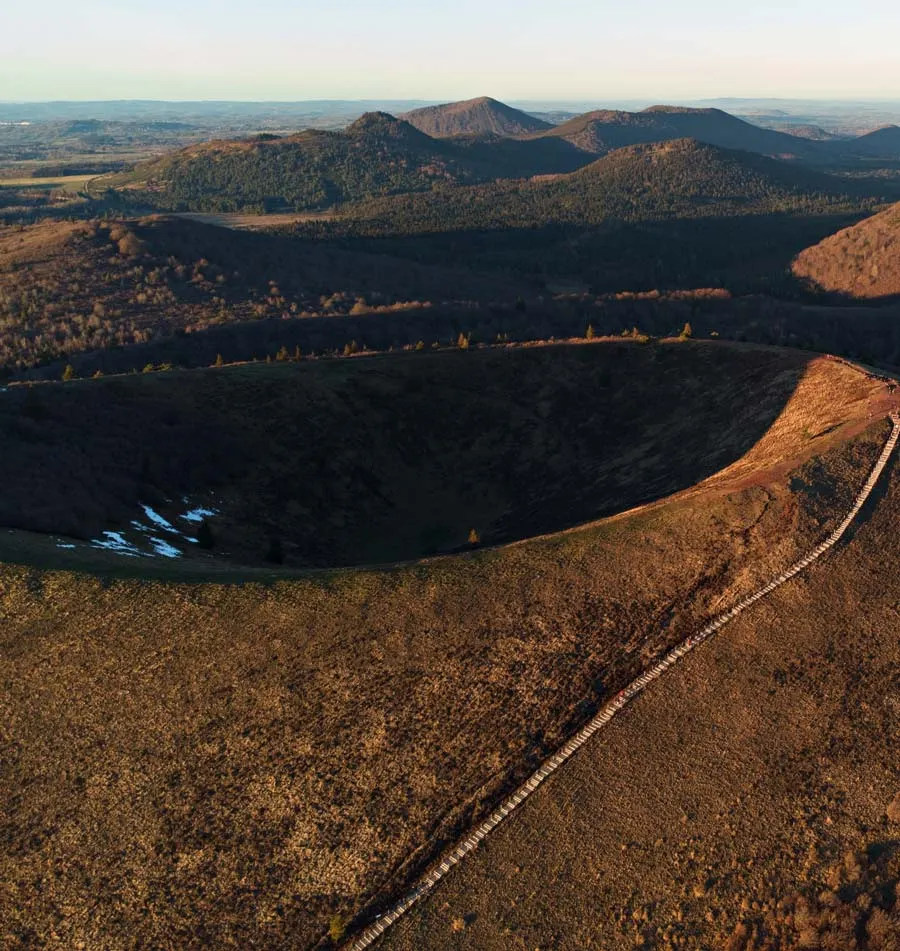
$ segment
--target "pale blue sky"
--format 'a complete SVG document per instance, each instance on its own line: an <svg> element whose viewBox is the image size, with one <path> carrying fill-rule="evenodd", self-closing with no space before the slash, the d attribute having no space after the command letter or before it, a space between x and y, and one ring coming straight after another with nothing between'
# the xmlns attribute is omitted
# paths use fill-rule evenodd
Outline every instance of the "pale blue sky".
<svg viewBox="0 0 900 951"><path fill-rule="evenodd" d="M0 0L0 100L154 98L177 99L225 99L408 98L450 100L485 94L504 99L595 99L648 98L660 101L715 96L772 96L826 98L900 98L900 4L895 0L677 0L375 0L257 0L38 0L34 4Z"/></svg>

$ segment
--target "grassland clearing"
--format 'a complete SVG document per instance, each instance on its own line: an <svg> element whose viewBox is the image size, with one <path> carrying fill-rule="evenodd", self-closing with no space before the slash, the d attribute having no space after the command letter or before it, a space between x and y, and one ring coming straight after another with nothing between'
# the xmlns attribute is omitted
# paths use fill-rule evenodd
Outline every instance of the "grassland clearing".
<svg viewBox="0 0 900 951"><path fill-rule="evenodd" d="M35 189L59 189L63 191L85 191L88 183L97 176L93 174L46 177L16 177L6 178L0 177L0 188Z"/></svg>

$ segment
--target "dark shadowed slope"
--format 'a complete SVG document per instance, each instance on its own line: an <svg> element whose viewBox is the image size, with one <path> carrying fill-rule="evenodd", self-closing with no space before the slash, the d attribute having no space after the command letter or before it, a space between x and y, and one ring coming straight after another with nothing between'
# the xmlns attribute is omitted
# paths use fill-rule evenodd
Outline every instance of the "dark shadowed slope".
<svg viewBox="0 0 900 951"><path fill-rule="evenodd" d="M823 240L818 244L803 251L793 262L792 269L795 276L810 284L813 288L860 299L890 298L900 295L900 205L897 205Z"/></svg>
<svg viewBox="0 0 900 951"><path fill-rule="evenodd" d="M421 108L404 114L400 117L432 137L446 137L458 135L488 135L515 136L538 132L552 128L551 124L489 97L482 97L465 101Z"/></svg>
<svg viewBox="0 0 900 951"><path fill-rule="evenodd" d="M844 143L834 145L835 150L851 155L873 159L900 159L900 126L890 125Z"/></svg>
<svg viewBox="0 0 900 951"><path fill-rule="evenodd" d="M483 544L494 544L557 530L641 504L691 485L742 455L771 426L806 361L792 354L691 344L646 346L630 343L421 353L361 359L159 373L9 389L1 395L0 525L94 540L104 530L128 532L146 502L176 523L184 496L219 512L212 524L220 542L216 557L232 563L261 564L276 536L290 565L318 567L392 561L459 550L474 528ZM742 398L749 390L759 394L752 403ZM197 552L175 540L189 557Z"/></svg>

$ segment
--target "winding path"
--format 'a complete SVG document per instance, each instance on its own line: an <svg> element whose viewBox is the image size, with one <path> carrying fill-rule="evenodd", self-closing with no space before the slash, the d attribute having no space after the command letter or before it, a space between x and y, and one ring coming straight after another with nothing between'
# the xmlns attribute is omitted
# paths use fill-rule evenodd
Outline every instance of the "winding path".
<svg viewBox="0 0 900 951"><path fill-rule="evenodd" d="M534 792L538 787L647 686L659 678L691 651L744 611L814 563L840 540L856 518L878 481L900 437L900 414L890 413L892 432L852 507L838 527L820 544L765 586L742 600L677 646L623 690L561 748L544 762L534 774L499 806L494 812L448 854L403 898L362 932L350 945L350 951L365 951L417 902L435 888L454 866L477 848L482 841Z"/></svg>

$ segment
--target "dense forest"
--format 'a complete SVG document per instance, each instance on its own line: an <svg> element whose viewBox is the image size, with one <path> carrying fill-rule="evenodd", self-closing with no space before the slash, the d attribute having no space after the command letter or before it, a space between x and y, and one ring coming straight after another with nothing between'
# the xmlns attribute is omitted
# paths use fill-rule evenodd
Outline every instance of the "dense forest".
<svg viewBox="0 0 900 951"><path fill-rule="evenodd" d="M797 253L879 206L881 186L853 182L754 155L726 150L688 140L620 149L572 174L527 182L504 181L477 186L439 188L426 194L397 196L345 206L335 220L296 225L298 235L428 263L496 270L522 279L543 281L550 287L573 281L584 290L599 292L719 285L738 293L768 291L793 293L797 284L789 276L790 261Z"/></svg>
<svg viewBox="0 0 900 951"><path fill-rule="evenodd" d="M468 137L438 142L405 122L384 113L365 114L343 133L312 130L288 137L265 135L236 142L214 142L177 152L138 166L133 172L109 177L97 185L121 190L125 198L161 209L226 212L240 211L267 212L316 209L376 196L428 190L442 183L471 183L571 171L589 162L591 157L564 140L523 141L498 137Z"/></svg>
<svg viewBox="0 0 900 951"><path fill-rule="evenodd" d="M570 175L534 181L505 181L465 188L438 188L426 194L369 200L343 209L344 229L353 233L431 233L439 231L532 227L552 224L603 225L611 220L626 221L775 214L822 214L870 208L878 204L879 187L842 179L745 152L736 152L685 139L619 149Z"/></svg>
<svg viewBox="0 0 900 951"><path fill-rule="evenodd" d="M333 248L280 235L241 233L180 218L151 218L127 221L46 222L0 230L0 372L17 370L91 350L107 350L232 323L322 315L330 317L358 313L377 313L414 302L454 300L513 301L530 290L501 276L488 276Z"/></svg>

